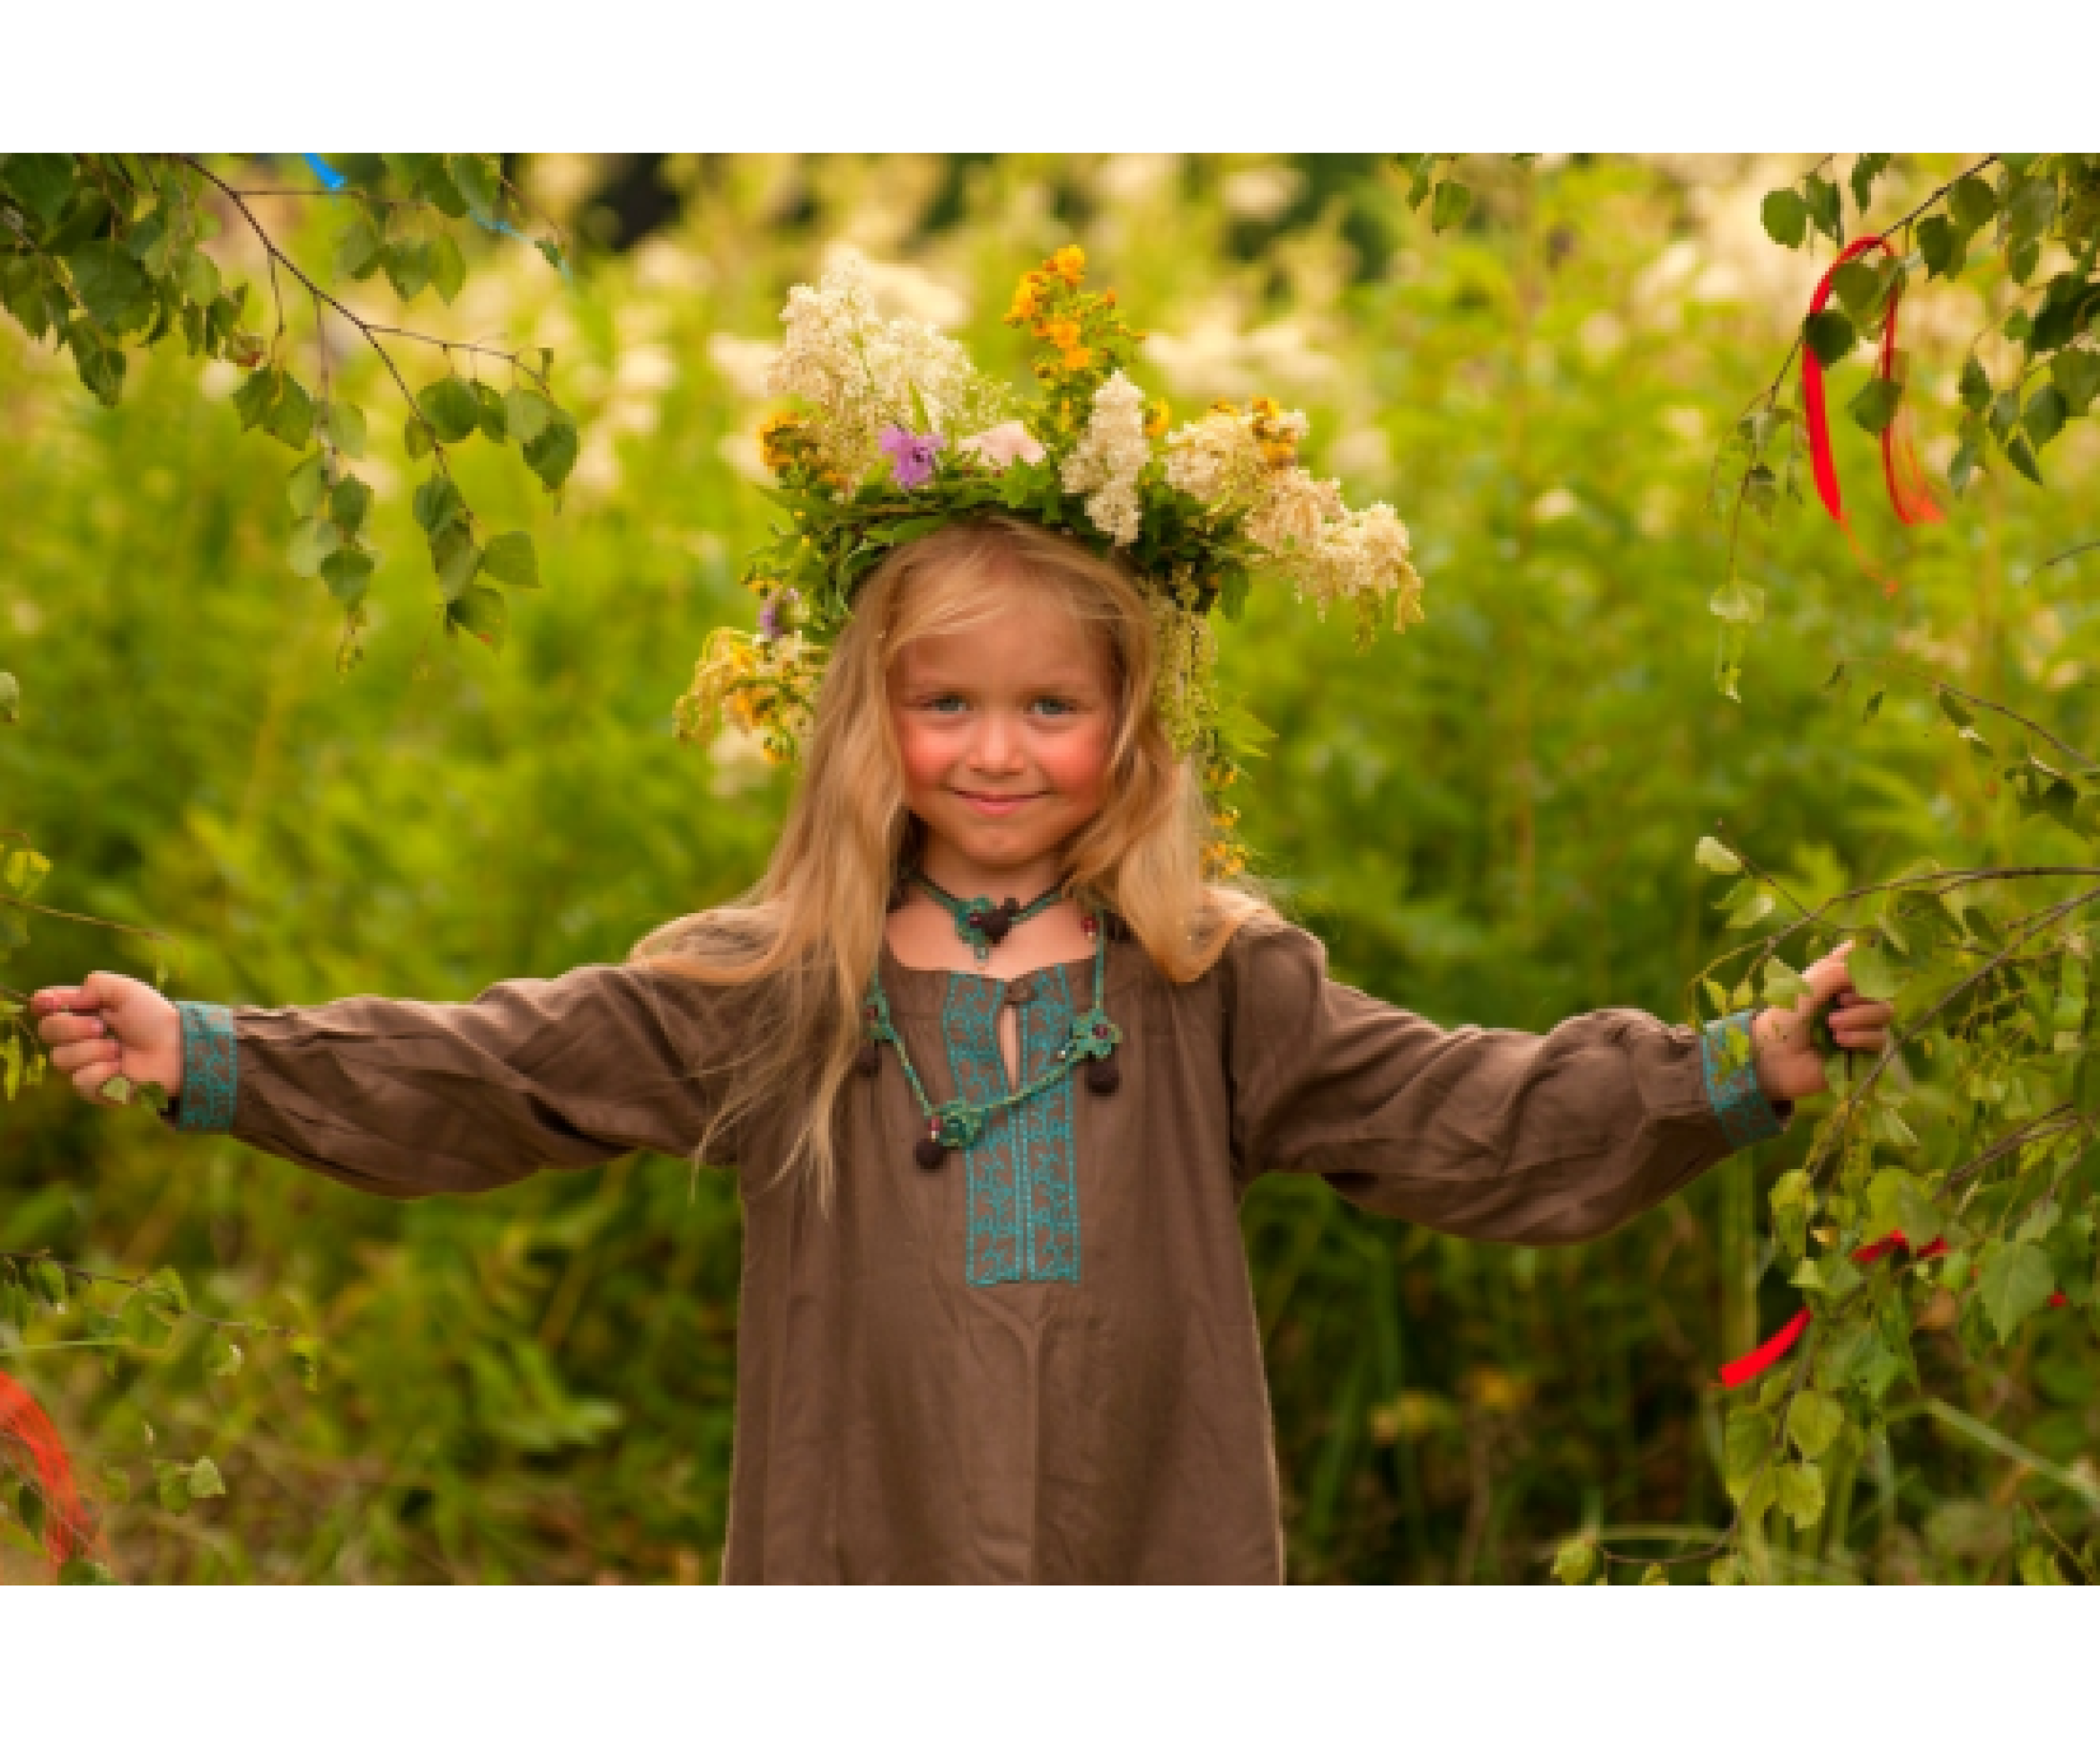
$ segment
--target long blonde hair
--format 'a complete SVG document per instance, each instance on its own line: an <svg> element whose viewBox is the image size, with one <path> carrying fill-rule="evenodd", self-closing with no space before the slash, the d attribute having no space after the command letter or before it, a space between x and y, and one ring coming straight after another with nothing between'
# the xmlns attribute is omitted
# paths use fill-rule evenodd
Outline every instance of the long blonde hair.
<svg viewBox="0 0 2100 1746"><path fill-rule="evenodd" d="M923 637L966 630L999 613L1015 586L1037 589L1059 600L1100 639L1111 666L1118 713L1104 808L1068 844L1063 887L1072 900L1112 911L1167 979L1190 982L1211 967L1237 927L1267 905L1248 888L1206 882L1202 860L1208 824L1196 770L1173 752L1154 701L1160 655L1153 607L1124 566L1032 523L995 516L951 525L895 550L868 579L829 659L816 701L803 773L765 876L739 902L680 918L655 931L635 947L632 958L712 986L753 988L743 1052L724 1075L728 1089L700 1149L761 1110L796 1110L786 1171L811 1178L827 1205L837 1167L835 1111L863 1036L861 1006L882 945L885 916L901 875L915 860L923 829L905 805L900 760L889 707L889 671L903 650Z"/></svg>

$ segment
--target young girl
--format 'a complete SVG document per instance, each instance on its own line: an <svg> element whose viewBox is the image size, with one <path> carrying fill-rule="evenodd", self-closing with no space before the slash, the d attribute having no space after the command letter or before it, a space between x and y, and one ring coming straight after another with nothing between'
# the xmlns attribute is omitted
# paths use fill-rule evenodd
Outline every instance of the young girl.
<svg viewBox="0 0 2100 1746"><path fill-rule="evenodd" d="M1843 1047L1880 1048L1888 1009L1856 999L1838 957L1811 967L1813 1006L1689 1030L1625 1009L1588 1013L1542 1035L1440 1028L1327 978L1323 947L1241 886L1205 880L1216 830L1195 753L1175 742L1174 665L1187 610L1163 610L1147 534L1108 542L970 497L983 482L1049 467L1037 503L1086 493L1068 477L1084 422L1054 452L893 466L888 482L842 475L827 502L950 506L845 588L804 733L804 774L771 866L747 903L678 921L642 942L628 963L499 984L463 1006L354 998L302 1009L171 1004L143 983L104 973L35 997L54 1062L92 1100L114 1074L167 1087L177 1127L223 1132L369 1191L397 1196L479 1190L646 1147L737 1168L746 1213L736 1447L726 1580L1278 1581L1284 1574L1268 1404L1236 1207L1263 1172L1318 1173L1357 1205L1460 1235L1532 1243L1574 1243L1611 1230L1783 1121L1788 1100L1823 1089L1806 1019L1825 1003ZM808 696L781 676L777 585L765 646L726 659L748 680L771 660L775 698ZM800 489L836 457L807 449L781 470Z"/></svg>

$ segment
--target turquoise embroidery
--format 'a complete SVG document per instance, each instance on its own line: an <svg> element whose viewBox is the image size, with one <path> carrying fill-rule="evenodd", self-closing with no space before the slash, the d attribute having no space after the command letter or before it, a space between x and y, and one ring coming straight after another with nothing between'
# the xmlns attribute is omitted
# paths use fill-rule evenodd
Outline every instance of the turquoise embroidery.
<svg viewBox="0 0 2100 1746"><path fill-rule="evenodd" d="M1072 1080L1068 1075L1022 1103L991 1112L966 1142L967 1244L966 1277L976 1287L1019 1282L1079 1281L1080 1249ZM952 974L942 1019L956 1098L980 1104L1004 1095L1009 1087L995 1029L1007 985L984 978ZM1037 973L1035 998L1016 1003L1022 1080L1048 1074L1073 1037L1075 1016L1069 988L1061 967Z"/></svg>
<svg viewBox="0 0 2100 1746"><path fill-rule="evenodd" d="M183 1076L176 1125L184 1131L225 1132L233 1126L237 1079L237 1049L228 1008L221 1005L182 1002L176 1003L181 1023L183 1052Z"/></svg>
<svg viewBox="0 0 2100 1746"><path fill-rule="evenodd" d="M1706 1024L1701 1033L1703 1077L1708 1100L1732 1147L1738 1150L1783 1132L1783 1125L1757 1080L1751 1026L1755 1014L1745 1011Z"/></svg>

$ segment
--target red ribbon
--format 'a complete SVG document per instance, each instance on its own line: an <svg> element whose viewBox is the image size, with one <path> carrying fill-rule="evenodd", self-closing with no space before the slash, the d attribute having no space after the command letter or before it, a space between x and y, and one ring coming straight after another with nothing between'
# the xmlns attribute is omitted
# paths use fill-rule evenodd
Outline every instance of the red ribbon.
<svg viewBox="0 0 2100 1746"><path fill-rule="evenodd" d="M1793 1348L1812 1320L1812 1311L1804 1306L1773 1335L1753 1350L1720 1366L1719 1379L1725 1388L1736 1388L1764 1373ZM1856 1264L1870 1264L1898 1250L1909 1251L1910 1243L1900 1230L1893 1230L1884 1238L1855 1249L1852 1258ZM1948 1248L1944 1238L1934 1238L1917 1250L1913 1258L1922 1262L1945 1254ZM2048 1299L2049 1307L2062 1307L2067 1300L2060 1289Z"/></svg>
<svg viewBox="0 0 2100 1746"><path fill-rule="evenodd" d="M1843 508L1829 436L1822 364L1812 347L1803 345L1802 388L1812 467L1818 495L1829 514L1838 523L1863 569L1882 582L1886 594L1895 592L1895 580L1878 575L1861 552ZM1899 519L1907 524L1944 520L1944 513L1929 493L1912 445L1906 406L1899 405L1897 415L1880 433L1883 475L1891 504ZM1811 316L1825 311L1838 268L1875 248L1894 258L1895 253L1882 236L1864 236L1847 245L1817 284L1808 309ZM1897 350L1899 291L1891 289L1875 375L1882 380L1893 380Z"/></svg>
<svg viewBox="0 0 2100 1746"><path fill-rule="evenodd" d="M1812 1320L1812 1311L1805 1307L1797 1311L1775 1335L1750 1352L1721 1366L1719 1375L1723 1386L1732 1390L1757 1377L1792 1349Z"/></svg>
<svg viewBox="0 0 2100 1746"><path fill-rule="evenodd" d="M1812 1320L1812 1311L1804 1306L1777 1333L1752 1351L1721 1366L1719 1375L1724 1387L1736 1388L1764 1373L1793 1348ZM1853 1261L1868 1265L1896 1250L1909 1250L1908 1240L1899 1229L1853 1252ZM1945 1239L1935 1238L1917 1252L1916 1260L1928 1259L1946 1253Z"/></svg>
<svg viewBox="0 0 2100 1746"><path fill-rule="evenodd" d="M0 1373L0 1455L11 1453L17 1446L28 1455L45 1505L44 1545L54 1571L72 1558L86 1555L93 1547L93 1533L77 1493L68 1457L55 1427L28 1392L4 1373Z"/></svg>

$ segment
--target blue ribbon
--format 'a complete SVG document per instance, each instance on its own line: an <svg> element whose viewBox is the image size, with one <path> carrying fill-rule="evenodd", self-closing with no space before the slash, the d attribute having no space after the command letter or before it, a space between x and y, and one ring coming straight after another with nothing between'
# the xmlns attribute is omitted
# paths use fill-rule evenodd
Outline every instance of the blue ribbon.
<svg viewBox="0 0 2100 1746"><path fill-rule="evenodd" d="M347 178L316 154L303 153L302 158L326 189L332 192L339 191L347 186Z"/></svg>

